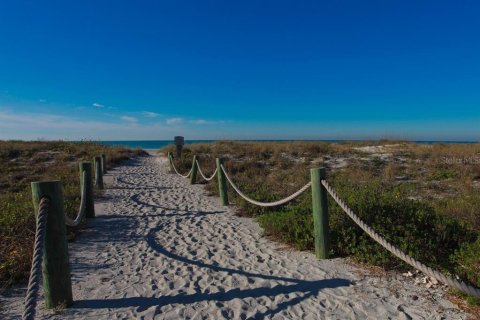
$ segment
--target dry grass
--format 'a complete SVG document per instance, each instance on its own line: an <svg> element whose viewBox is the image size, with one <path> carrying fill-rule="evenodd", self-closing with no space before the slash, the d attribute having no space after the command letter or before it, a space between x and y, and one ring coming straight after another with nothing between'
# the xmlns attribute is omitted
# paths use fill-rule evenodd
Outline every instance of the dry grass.
<svg viewBox="0 0 480 320"><path fill-rule="evenodd" d="M261 185L268 185L268 189L276 196L283 197L309 179L308 169L312 167L325 166L330 176L361 183L376 180L391 184L401 184L411 191L411 198L428 200L446 215L464 220L480 230L480 188L480 144L440 144L424 145L401 141L381 140L373 141L331 143L323 142L241 142L225 141L209 144L197 144L186 146L182 159L175 160L178 168L184 172L188 172L193 154L197 155L202 168L207 174L215 171L215 157L225 158L225 166L240 183L248 181L252 189L258 188L256 181ZM359 147L380 146L384 152L379 154L360 151ZM341 168L334 166L335 159L346 159L347 165ZM174 151L174 146L163 148L162 152Z"/></svg>

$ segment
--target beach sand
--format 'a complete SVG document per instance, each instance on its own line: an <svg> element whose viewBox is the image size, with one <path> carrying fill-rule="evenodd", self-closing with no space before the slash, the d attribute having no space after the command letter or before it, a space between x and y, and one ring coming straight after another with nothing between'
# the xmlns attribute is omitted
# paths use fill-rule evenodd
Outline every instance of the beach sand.
<svg viewBox="0 0 480 320"><path fill-rule="evenodd" d="M96 200L97 218L88 221L88 226L69 247L75 304L57 314L45 310L42 298L39 304L37 318L54 319L376 319L466 319L467 315L459 310L445 298L443 288L428 289L415 285L412 280L398 275L374 276L350 264L344 259L317 260L312 253L296 252L262 237L262 231L254 220L235 216L235 207L222 207L218 198L208 196L202 185L190 185L187 180L169 173L167 160L159 155L133 160L128 164L111 171L105 178L107 189L102 197ZM25 286L18 286L7 291L1 299L0 319L17 319L22 312Z"/></svg>

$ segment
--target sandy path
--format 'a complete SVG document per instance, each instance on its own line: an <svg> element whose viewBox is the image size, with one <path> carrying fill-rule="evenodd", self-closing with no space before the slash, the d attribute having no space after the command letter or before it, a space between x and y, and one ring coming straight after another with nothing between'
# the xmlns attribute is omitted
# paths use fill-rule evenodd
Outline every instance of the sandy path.
<svg viewBox="0 0 480 320"><path fill-rule="evenodd" d="M312 254L281 249L279 245L261 237L261 230L252 220L233 216L234 208L221 206L217 198L207 196L202 185L189 186L188 181L169 173L166 159L147 156L110 172L110 182L103 198L96 202L97 216L77 240L69 245L70 249L75 305L58 316L45 311L41 302L37 318L62 319L292 319L466 319L465 315L443 298L440 290L427 291L403 279L394 277L384 278L367 276L364 272L346 264L342 258L318 262ZM14 318L21 313L24 288L20 287L10 291L2 298L3 306L0 317L4 319Z"/></svg>

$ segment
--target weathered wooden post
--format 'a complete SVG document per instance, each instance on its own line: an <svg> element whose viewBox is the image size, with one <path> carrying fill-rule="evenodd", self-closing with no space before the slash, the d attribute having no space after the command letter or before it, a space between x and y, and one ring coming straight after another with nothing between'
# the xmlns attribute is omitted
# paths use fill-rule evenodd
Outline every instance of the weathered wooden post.
<svg viewBox="0 0 480 320"><path fill-rule="evenodd" d="M225 175L221 167L221 165L223 162L223 160L219 158L216 158L216 163L218 171L217 170L219 191L222 205L227 206L229 205L227 189L227 183Z"/></svg>
<svg viewBox="0 0 480 320"><path fill-rule="evenodd" d="M103 190L104 188L103 179L103 175L101 165L101 156L96 156L94 157L95 173L95 178L96 184L95 182L96 187L100 190Z"/></svg>
<svg viewBox="0 0 480 320"><path fill-rule="evenodd" d="M315 247L315 251L317 259L324 259L328 258L329 250L329 219L328 204L327 191L320 181L326 178L326 173L325 168L316 168L311 170L312 205L314 225Z"/></svg>
<svg viewBox="0 0 480 320"><path fill-rule="evenodd" d="M83 184L86 183L86 201L85 214L87 218L94 218L95 216L94 201L93 190L92 167L91 162L80 162L79 166L80 170L80 174L81 190L83 190ZM86 171L86 181L83 180L83 172Z"/></svg>
<svg viewBox="0 0 480 320"><path fill-rule="evenodd" d="M197 157L195 154L193 157L192 166L192 170L190 180L190 182L192 185L196 183L197 172L198 170L197 161Z"/></svg>
<svg viewBox="0 0 480 320"><path fill-rule="evenodd" d="M180 159L182 151L184 144L184 137L182 136L176 136L175 135L174 140L176 147L177 151L177 155Z"/></svg>
<svg viewBox="0 0 480 320"><path fill-rule="evenodd" d="M59 181L48 181L46 182L35 182L31 183L33 202L36 214L38 215L40 201L42 197L48 197L50 200L46 225L45 239L42 268L43 278L43 283L46 307L49 308L54 308L58 306L71 306L73 302L70 270L66 237L66 230L64 214L63 184Z"/></svg>
<svg viewBox="0 0 480 320"><path fill-rule="evenodd" d="M173 173L174 171L172 161L173 163L173 152L168 152L168 157L169 163L170 173Z"/></svg>
<svg viewBox="0 0 480 320"><path fill-rule="evenodd" d="M107 173L107 169L106 156L105 154L101 154L102 162L101 161L102 166L101 164L102 169L102 173L105 174Z"/></svg>

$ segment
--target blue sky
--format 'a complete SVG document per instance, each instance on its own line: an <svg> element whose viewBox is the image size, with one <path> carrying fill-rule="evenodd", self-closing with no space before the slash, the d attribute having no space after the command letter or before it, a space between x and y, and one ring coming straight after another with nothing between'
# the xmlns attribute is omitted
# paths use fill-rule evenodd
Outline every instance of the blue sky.
<svg viewBox="0 0 480 320"><path fill-rule="evenodd" d="M355 139L400 138L423 140L480 140L480 1L306 1L6 1L0 3L0 139L170 139L175 135L184 135L188 139Z"/></svg>

